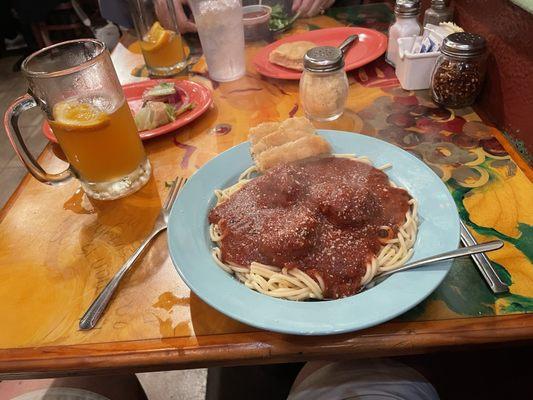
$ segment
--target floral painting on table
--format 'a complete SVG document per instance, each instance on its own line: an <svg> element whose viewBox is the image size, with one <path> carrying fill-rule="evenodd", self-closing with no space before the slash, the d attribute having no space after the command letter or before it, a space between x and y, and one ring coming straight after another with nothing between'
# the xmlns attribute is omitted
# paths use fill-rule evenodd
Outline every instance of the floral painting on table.
<svg viewBox="0 0 533 400"><path fill-rule="evenodd" d="M421 305L403 317L407 319L424 319L425 314L433 319L464 315L474 316L533 311L533 209L530 205L533 200L533 185L525 174L511 158L498 139L503 135L496 129L480 121L478 116L470 108L455 110L438 107L431 101L428 91L404 91L396 85L392 79L386 80L387 71L368 79L368 70L377 67L371 65L356 72L355 80L362 85L381 86L382 95L375 98L371 104L357 113L364 122L362 132L395 144L413 154L428 164L447 185L455 200L461 217L467 224L479 242L496 238L503 240L505 244L502 249L488 254L501 279L510 285L510 293L495 296L485 284L472 261L467 258L456 261L444 283ZM381 64L380 69L385 70L391 67Z"/></svg>

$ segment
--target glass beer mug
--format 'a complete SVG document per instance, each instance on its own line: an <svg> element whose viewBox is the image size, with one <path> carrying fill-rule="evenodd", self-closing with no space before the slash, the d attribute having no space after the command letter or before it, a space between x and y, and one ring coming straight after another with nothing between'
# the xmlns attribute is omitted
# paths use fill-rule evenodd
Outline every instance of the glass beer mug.
<svg viewBox="0 0 533 400"><path fill-rule="evenodd" d="M108 200L123 197L136 191L149 180L151 168L140 139L131 113L107 50L103 42L92 39L82 39L64 42L43 49L29 56L23 61L21 69L29 84L28 94L17 99L7 110L4 121L6 132L18 156L33 176L41 182L54 185L76 176L87 195L95 199ZM29 152L24 143L18 125L18 119L21 112L37 106L41 108L70 165L65 171L57 174L47 173Z"/></svg>
<svg viewBox="0 0 533 400"><path fill-rule="evenodd" d="M130 9L132 17L140 42L140 46L150 75L158 77L165 77L174 75L182 71L187 65L187 61L182 38L178 29L178 25L173 0L130 0Z"/></svg>

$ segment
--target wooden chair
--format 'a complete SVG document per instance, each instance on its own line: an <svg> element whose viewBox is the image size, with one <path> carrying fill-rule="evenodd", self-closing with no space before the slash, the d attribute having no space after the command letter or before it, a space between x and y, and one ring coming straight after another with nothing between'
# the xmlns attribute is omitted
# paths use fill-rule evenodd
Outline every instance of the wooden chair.
<svg viewBox="0 0 533 400"><path fill-rule="evenodd" d="M40 48L45 47L60 41L86 36L92 36L91 32L84 26L76 14L70 1L66 1L58 4L50 14L46 21L38 22L32 24L32 30L36 40L37 44Z"/></svg>

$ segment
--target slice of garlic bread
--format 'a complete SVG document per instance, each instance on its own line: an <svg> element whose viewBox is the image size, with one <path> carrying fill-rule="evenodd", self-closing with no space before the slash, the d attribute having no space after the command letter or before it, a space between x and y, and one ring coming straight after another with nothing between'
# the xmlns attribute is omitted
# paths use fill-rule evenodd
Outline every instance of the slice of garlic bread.
<svg viewBox="0 0 533 400"><path fill-rule="evenodd" d="M306 135L294 141L289 142L279 146L273 147L268 150L264 151L256 157L256 163L260 171L263 172L277 165L291 162L315 156L327 154L331 154L331 145L324 139L317 135Z"/></svg>

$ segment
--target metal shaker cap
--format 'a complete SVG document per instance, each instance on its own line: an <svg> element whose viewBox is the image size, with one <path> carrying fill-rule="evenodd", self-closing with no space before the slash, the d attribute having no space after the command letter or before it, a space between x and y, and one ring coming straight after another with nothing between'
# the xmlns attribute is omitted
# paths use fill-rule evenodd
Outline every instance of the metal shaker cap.
<svg viewBox="0 0 533 400"><path fill-rule="evenodd" d="M340 69L344 67L344 62L342 53L338 48L330 46L321 46L310 49L304 56L304 69L313 72L332 72Z"/></svg>
<svg viewBox="0 0 533 400"><path fill-rule="evenodd" d="M394 11L397 16L407 17L408 16L415 16L419 14L420 10L420 0L397 0L395 6Z"/></svg>
<svg viewBox="0 0 533 400"><path fill-rule="evenodd" d="M447 7L447 4L445 0L431 0L431 7L435 9L443 9Z"/></svg>
<svg viewBox="0 0 533 400"><path fill-rule="evenodd" d="M464 32L458 32L449 35L444 39L441 48L441 52L446 55L453 56L451 57L467 58L484 53L486 48L486 41L481 35Z"/></svg>

